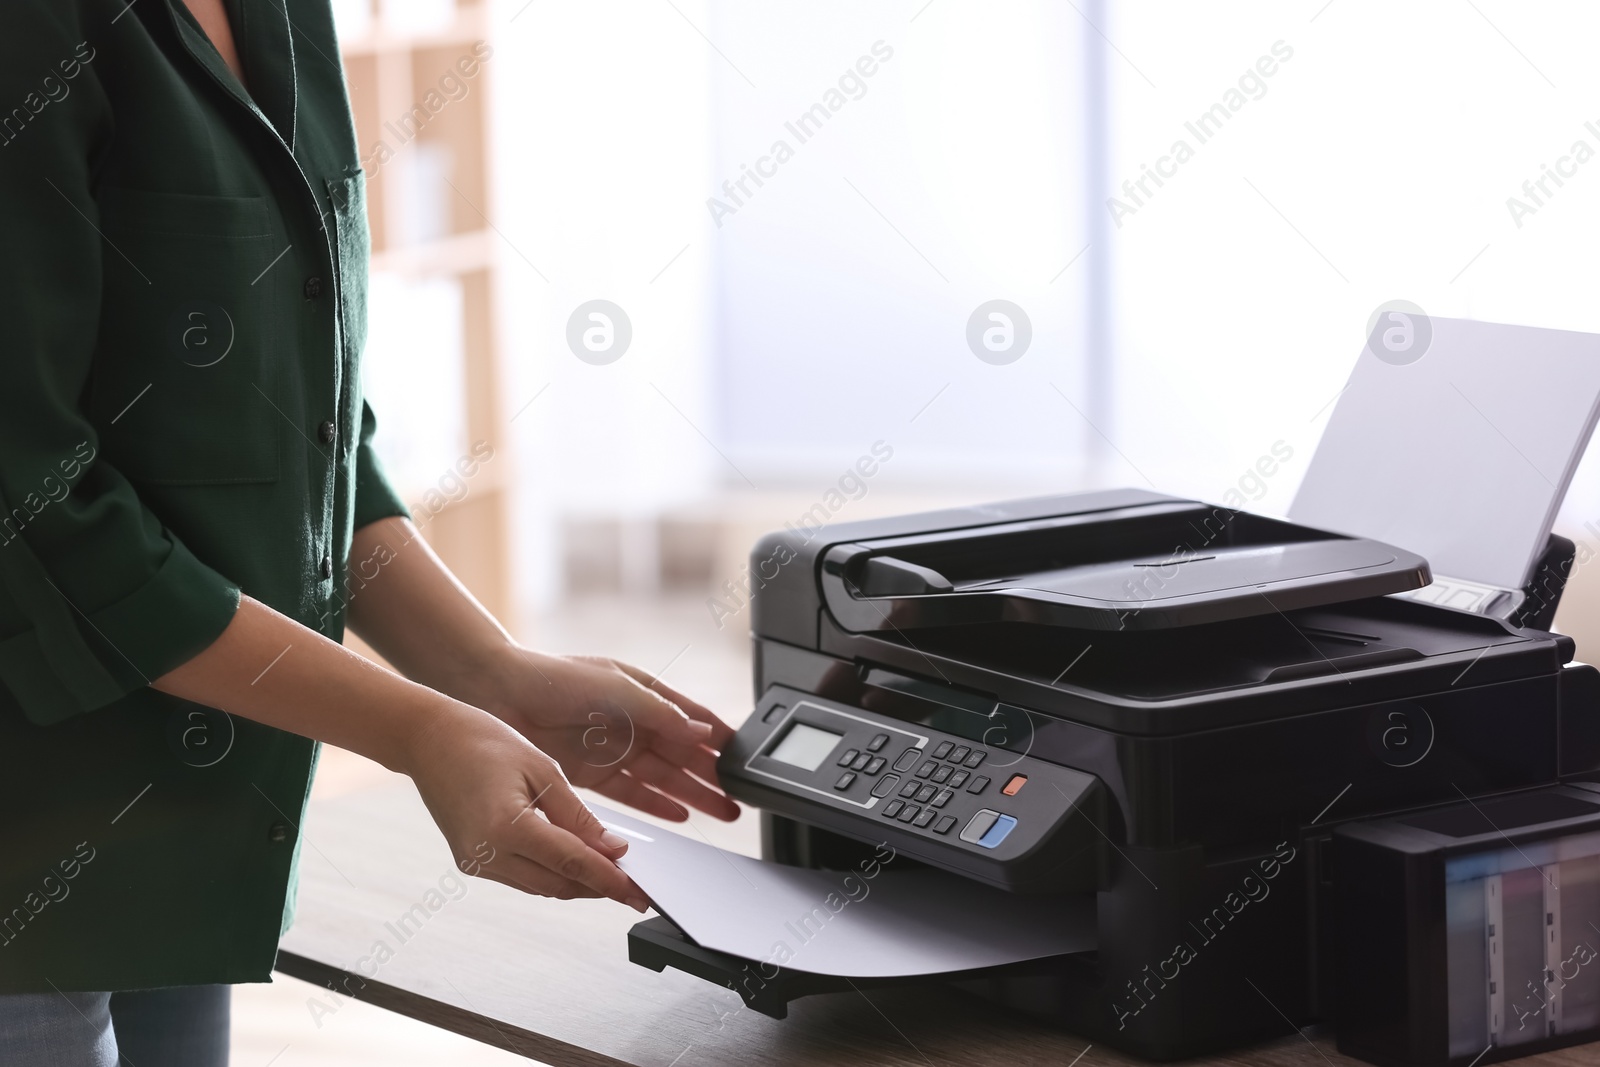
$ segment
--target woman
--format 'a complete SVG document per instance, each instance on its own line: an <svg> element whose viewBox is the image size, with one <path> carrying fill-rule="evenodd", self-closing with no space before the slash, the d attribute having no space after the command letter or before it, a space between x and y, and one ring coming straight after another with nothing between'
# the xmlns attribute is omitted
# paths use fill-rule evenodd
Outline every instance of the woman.
<svg viewBox="0 0 1600 1067"><path fill-rule="evenodd" d="M577 784L666 819L686 818L684 804L730 820L738 809L715 785L714 754L731 733L709 710L611 660L548 656L519 647L416 536L371 449L374 421L359 389L368 244L363 179L327 0L8 0L0 9L0 328L5 361L0 410L0 1064L219 1063L226 1062L227 983L269 980L278 938L290 919L303 809L319 740L350 749L410 775L463 869L540 895L608 897L644 910L644 895L614 863L626 846L598 823L571 789ZM368 662L340 646L346 622L405 677ZM625 759L587 753L598 726Z"/></svg>

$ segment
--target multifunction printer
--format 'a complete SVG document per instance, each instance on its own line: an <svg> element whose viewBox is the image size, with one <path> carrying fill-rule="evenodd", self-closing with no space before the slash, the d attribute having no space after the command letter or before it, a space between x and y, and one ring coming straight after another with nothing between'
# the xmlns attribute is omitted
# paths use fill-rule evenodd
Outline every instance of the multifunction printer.
<svg viewBox="0 0 1600 1067"><path fill-rule="evenodd" d="M936 977L1091 1039L1151 1059L1175 1059L1258 1041L1319 1020L1336 1028L1342 1050L1385 1064L1468 1064L1600 1037L1600 964L1575 963L1583 945L1600 946L1600 786L1600 672L1574 660L1573 640L1549 631L1574 545L1554 536L1531 581L1492 614L1430 602L1428 561L1401 547L1154 492L1115 489L772 533L752 552L755 709L719 761L722 784L761 811L764 857L780 863L844 870L886 841L903 863L926 865L1018 894L1094 899L1096 948L995 970ZM677 967L738 990L750 1007L781 1018L790 999L847 985L797 971L750 982L748 962L705 950L658 917L634 928L629 951L643 965Z"/></svg>

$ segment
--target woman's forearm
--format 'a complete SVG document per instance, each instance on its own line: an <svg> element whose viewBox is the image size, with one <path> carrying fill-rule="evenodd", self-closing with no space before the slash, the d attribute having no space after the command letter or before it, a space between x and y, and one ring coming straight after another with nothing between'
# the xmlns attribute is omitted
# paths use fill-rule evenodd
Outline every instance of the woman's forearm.
<svg viewBox="0 0 1600 1067"><path fill-rule="evenodd" d="M243 717L357 752L400 772L408 773L417 735L451 714L478 714L475 710L390 672L251 598L244 596L231 623L211 646L192 659L154 681L153 688Z"/></svg>
<svg viewBox="0 0 1600 1067"><path fill-rule="evenodd" d="M514 641L491 613L463 586L407 518L393 517L368 524L354 532L347 597L349 628L404 675L428 686L482 705L479 683L493 672L495 657L514 653Z"/></svg>

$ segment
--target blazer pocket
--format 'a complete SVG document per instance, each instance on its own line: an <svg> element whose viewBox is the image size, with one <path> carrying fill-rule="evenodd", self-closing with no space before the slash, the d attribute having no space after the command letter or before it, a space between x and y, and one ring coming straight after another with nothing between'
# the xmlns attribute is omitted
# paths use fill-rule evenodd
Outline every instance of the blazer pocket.
<svg viewBox="0 0 1600 1067"><path fill-rule="evenodd" d="M104 458L133 480L159 486L275 482L280 465L282 369L290 354L280 319L292 321L292 301L273 302L272 295L293 281L289 266L275 261L285 250L275 232L270 200L110 189L99 197L105 238L100 330L90 387L89 414L101 437Z"/></svg>

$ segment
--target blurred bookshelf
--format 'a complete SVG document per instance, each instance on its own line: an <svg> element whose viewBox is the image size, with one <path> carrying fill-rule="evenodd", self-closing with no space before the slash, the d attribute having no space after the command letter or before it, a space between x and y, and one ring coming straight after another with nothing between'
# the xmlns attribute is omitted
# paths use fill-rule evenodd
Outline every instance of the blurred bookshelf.
<svg viewBox="0 0 1600 1067"><path fill-rule="evenodd" d="M428 541L481 602L514 629L509 533L512 454L506 414L500 407L501 349L495 306L497 240L491 225L490 73L493 51L486 0L335 0L334 8L367 188L368 217L372 235L371 321L363 379L379 421L377 445L392 478Z"/></svg>

